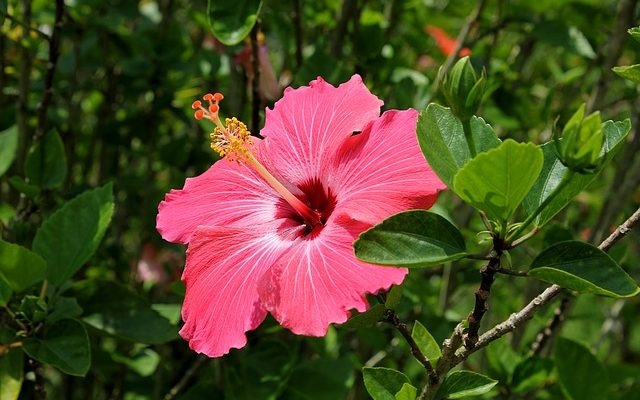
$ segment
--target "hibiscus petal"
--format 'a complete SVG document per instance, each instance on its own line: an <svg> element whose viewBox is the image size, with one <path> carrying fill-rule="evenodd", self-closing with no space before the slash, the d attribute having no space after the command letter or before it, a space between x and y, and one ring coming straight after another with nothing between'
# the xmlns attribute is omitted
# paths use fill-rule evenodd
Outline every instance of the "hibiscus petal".
<svg viewBox="0 0 640 400"><path fill-rule="evenodd" d="M252 169L243 164L222 159L214 164L211 168L199 176L186 179L183 190L171 190L160 204L155 226L164 239L173 242L188 243L194 231L199 225L220 226L249 227L271 222L278 217L287 206L274 189L270 186Z"/></svg>
<svg viewBox="0 0 640 400"><path fill-rule="evenodd" d="M407 269L381 267L363 263L356 259L353 252L352 244L357 235L366 227L359 222L337 217L332 225L327 225L315 238L298 239L290 250L272 266L258 282L258 290L263 306L284 326L290 329L293 333L314 336L325 336L329 323L344 323L350 315L349 309L355 309L362 312L369 306L363 294L376 292L402 282L407 273Z"/></svg>
<svg viewBox="0 0 640 400"><path fill-rule="evenodd" d="M182 310L182 317L185 323L180 332L181 336L188 341L191 348L212 357L217 357L228 353L231 348L242 348L246 343L245 332L256 328L265 319L266 311L260 304L257 289L256 280L271 266L273 262L290 248L292 231L285 229L278 232L275 228L269 230L214 227L200 227L194 234L188 247L186 267L182 278L186 284L186 295Z"/></svg>
<svg viewBox="0 0 640 400"><path fill-rule="evenodd" d="M314 178L322 176L324 165L336 148L355 131L361 130L368 122L378 117L383 102L368 91L359 75L355 75L347 82L342 84L336 88L319 77L308 86L295 89L287 88L282 99L275 103L274 108L266 110L265 126L260 133L265 138L266 152L274 156L265 160L268 169L273 173L296 185Z"/></svg>
<svg viewBox="0 0 640 400"><path fill-rule="evenodd" d="M366 127L361 134L349 138L335 155L330 181L334 183L333 191L338 194L336 211L340 214L347 214L356 219L374 224L395 213L412 208L428 208L435 202L438 192L446 187L427 164L417 142L416 132L417 111L409 109L404 111L392 110L385 113Z"/></svg>

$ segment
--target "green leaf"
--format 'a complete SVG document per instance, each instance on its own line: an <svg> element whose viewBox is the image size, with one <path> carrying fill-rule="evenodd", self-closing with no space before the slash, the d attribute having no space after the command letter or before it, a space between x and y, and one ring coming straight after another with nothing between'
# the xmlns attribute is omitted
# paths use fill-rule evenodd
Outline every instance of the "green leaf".
<svg viewBox="0 0 640 400"><path fill-rule="evenodd" d="M376 304L366 311L362 313L359 313L348 319L341 327L349 329L354 328L359 328L370 327L374 325L383 319L385 312L385 306L381 304Z"/></svg>
<svg viewBox="0 0 640 400"><path fill-rule="evenodd" d="M471 158L470 153L461 122L453 115L450 109L431 102L418 118L417 131L418 140L422 151L430 166L447 186L452 186L453 177L460 168ZM492 128L481 118L473 116L471 120L472 135L477 152L485 151L498 146L500 142Z"/></svg>
<svg viewBox="0 0 640 400"><path fill-rule="evenodd" d="M404 383L401 389L395 395L395 400L415 400L417 396L417 390L415 387L408 383Z"/></svg>
<svg viewBox="0 0 640 400"><path fill-rule="evenodd" d="M18 141L18 130L16 124L8 129L0 132L0 177L9 169L15 158L17 149Z"/></svg>
<svg viewBox="0 0 640 400"><path fill-rule="evenodd" d="M623 145L625 140L631 129L631 123L629 119L626 119L622 121L615 121L610 120L606 121L602 124L602 128L604 136L604 140L600 154L602 156L607 156L608 159L612 158Z"/></svg>
<svg viewBox="0 0 640 400"><path fill-rule="evenodd" d="M365 367L363 369L364 384L368 392L374 400L395 400L395 396L402 388L405 383L410 383L409 379L402 373L393 369L378 367L375 368Z"/></svg>
<svg viewBox="0 0 640 400"><path fill-rule="evenodd" d="M150 344L166 342L177 338L177 327L173 325L152 308L143 297L135 293L128 288L114 282L100 281L92 283L96 285L82 288L80 294L81 306L84 311L82 320L94 328L106 333L128 340Z"/></svg>
<svg viewBox="0 0 640 400"><path fill-rule="evenodd" d="M624 78L636 83L640 83L640 64L634 64L636 65L622 66L617 66L612 68L613 72Z"/></svg>
<svg viewBox="0 0 640 400"><path fill-rule="evenodd" d="M115 361L123 364L129 367L133 371L139 375L145 377L151 376L156 370L160 360L160 355L156 352L149 348L145 348L132 352L131 356L124 356L114 352L111 357Z"/></svg>
<svg viewBox="0 0 640 400"><path fill-rule="evenodd" d="M462 258L466 255L465 242L460 232L448 221L442 216L422 210L412 210L397 214L386 219L379 224L362 233L354 244L355 254L360 260L375 264L418 268L440 264L449 261Z"/></svg>
<svg viewBox="0 0 640 400"><path fill-rule="evenodd" d="M437 361L441 356L441 352L440 348L438 344L430 333L420 322L416 320L413 327L411 335L421 351L427 358L434 367L435 367Z"/></svg>
<svg viewBox="0 0 640 400"><path fill-rule="evenodd" d="M0 275L0 306L2 306L6 305L9 301L13 293L12 287L10 285L2 275Z"/></svg>
<svg viewBox="0 0 640 400"><path fill-rule="evenodd" d="M634 39L639 42L640 42L640 27L629 28L628 32L632 37Z"/></svg>
<svg viewBox="0 0 640 400"><path fill-rule="evenodd" d="M554 350L554 360L557 368L559 381L564 392L568 399L573 400L599 400L608 398L609 380L607 371L599 360L583 345L568 339L562 338L558 338Z"/></svg>
<svg viewBox="0 0 640 400"><path fill-rule="evenodd" d="M543 164L543 155L541 150L535 145L531 143L518 143L510 139L503 142L499 147L480 154L470 161L455 175L453 189L461 198L478 209L486 212L490 218L502 221L508 221L518 206L522 201L537 178Z"/></svg>
<svg viewBox="0 0 640 400"><path fill-rule="evenodd" d="M51 308L46 318L47 323L51 324L59 320L79 317L82 313L82 309L79 305L76 298L69 297L57 296L54 303L50 306Z"/></svg>
<svg viewBox="0 0 640 400"><path fill-rule="evenodd" d="M102 187L85 192L66 203L59 209L45 220L37 232L33 244L33 250L42 256L48 263L48 270L47 277L52 284L60 285L68 279L89 260L98 247L112 217L114 207L111 183Z"/></svg>
<svg viewBox="0 0 640 400"><path fill-rule="evenodd" d="M5 354L0 356L0 399L5 400L17 400L20 394L24 376L23 370L24 354L22 350L18 349L11 349Z"/></svg>
<svg viewBox="0 0 640 400"><path fill-rule="evenodd" d="M33 147L27 156L25 166L25 172L30 184L49 189L59 187L63 183L67 173L67 162L65 152L64 145L58 133L54 131L44 136L42 140Z"/></svg>
<svg viewBox="0 0 640 400"><path fill-rule="evenodd" d="M608 255L591 244L578 241L566 241L554 245L546 249L536 257L531 266L529 275L546 282L557 284L563 287L580 292L597 294L612 297L630 297L640 293L640 289L632 278Z"/></svg>
<svg viewBox="0 0 640 400"><path fill-rule="evenodd" d="M22 178L18 176L13 176L9 179L9 183L17 190L21 193L25 194L28 198L34 199L40 193L40 189L38 186L28 183Z"/></svg>
<svg viewBox="0 0 640 400"><path fill-rule="evenodd" d="M14 291L19 292L43 280L45 277L47 266L46 262L37 254L21 246L0 240L0 274L6 281Z"/></svg>
<svg viewBox="0 0 640 400"><path fill-rule="evenodd" d="M531 357L526 359L525 359L516 365L512 377L512 388L515 393L525 393L529 391L544 387L550 382L554 364L552 360L536 357Z"/></svg>
<svg viewBox="0 0 640 400"><path fill-rule="evenodd" d="M532 34L542 41L557 47L561 47L587 58L594 59L596 54L589 42L582 32L575 27L567 25L565 21L557 20L550 20L537 23Z"/></svg>
<svg viewBox="0 0 640 400"><path fill-rule="evenodd" d="M233 1L209 0L207 10L210 25L214 36L224 44L228 46L235 45L241 42L244 38L248 36L255 24L263 2L259 0L241 0Z"/></svg>
<svg viewBox="0 0 640 400"><path fill-rule="evenodd" d="M456 399L480 395L488 392L499 382L483 375L469 371L454 371L446 377L436 396L437 399Z"/></svg>
<svg viewBox="0 0 640 400"><path fill-rule="evenodd" d="M23 342L23 347L26 353L31 357L39 361L53 366L65 373L70 375L83 376L88 372L91 362L91 351L88 336L85 327L78 320L68 319L60 320L48 327L43 338L26 338Z"/></svg>
<svg viewBox="0 0 640 400"><path fill-rule="evenodd" d="M389 309L395 309L400 303L402 296L403 290L403 286L395 285L388 291L385 303L385 307Z"/></svg>

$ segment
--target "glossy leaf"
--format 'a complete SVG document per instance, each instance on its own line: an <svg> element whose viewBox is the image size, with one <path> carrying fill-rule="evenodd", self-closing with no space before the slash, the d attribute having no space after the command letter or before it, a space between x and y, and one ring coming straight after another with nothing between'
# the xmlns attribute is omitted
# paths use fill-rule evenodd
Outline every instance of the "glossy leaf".
<svg viewBox="0 0 640 400"><path fill-rule="evenodd" d="M401 389L395 395L395 400L415 400L417 396L417 388L412 385L408 383L404 383Z"/></svg>
<svg viewBox="0 0 640 400"><path fill-rule="evenodd" d="M636 64L634 65L613 67L612 69L615 73L624 78L636 83L640 83L640 64Z"/></svg>
<svg viewBox="0 0 640 400"><path fill-rule="evenodd" d="M101 281L96 283L97 287L84 288L80 294L81 306L84 311L82 320L94 328L106 333L132 341L152 344L170 341L177 337L177 328L151 308L144 298L124 286L113 282Z"/></svg>
<svg viewBox="0 0 640 400"><path fill-rule="evenodd" d="M207 10L210 25L214 36L224 44L230 46L238 44L248 35L255 24L262 4L261 0L241 0L233 1L209 0Z"/></svg>
<svg viewBox="0 0 640 400"><path fill-rule="evenodd" d="M395 395L402 390L403 385L410 382L408 378L402 373L393 369L378 367L374 368L366 367L363 370L364 383L368 393L369 393L374 400L395 400Z"/></svg>
<svg viewBox="0 0 640 400"><path fill-rule="evenodd" d="M12 164L15 158L17 149L18 141L18 130L16 124L8 129L0 133L0 176L2 176L9 168ZM0 9L0 14L2 11Z"/></svg>
<svg viewBox="0 0 640 400"><path fill-rule="evenodd" d="M480 154L470 161L458 172L454 178L453 190L464 200L478 209L486 212L490 218L506 222L513 214L518 206L522 201L535 181L543 165L543 155L541 150L535 145L531 143L518 143L512 140L506 140L499 147Z"/></svg>
<svg viewBox="0 0 640 400"><path fill-rule="evenodd" d="M419 117L417 127L418 140L422 151L433 170L447 186L452 186L454 174L471 158L470 153L461 122L453 115L450 109L431 102ZM471 121L472 135L477 152L485 151L498 146L500 142L492 128L481 118L472 116Z"/></svg>
<svg viewBox="0 0 640 400"><path fill-rule="evenodd" d="M59 187L63 183L67 173L67 163L64 145L58 133L52 132L45 135L40 142L33 147L27 156L25 166L25 171L26 175L29 179L29 183L39 187L49 189Z"/></svg>
<svg viewBox="0 0 640 400"><path fill-rule="evenodd" d="M18 348L9 350L6 354L0 356L0 399L5 400L17 400L20 394L24 377L23 367L24 359L24 352Z"/></svg>
<svg viewBox="0 0 640 400"><path fill-rule="evenodd" d="M0 240L0 274L15 292L19 292L43 280L45 277L47 265L44 259L37 254L19 245Z"/></svg>
<svg viewBox="0 0 640 400"><path fill-rule="evenodd" d="M562 338L558 338L556 342L553 357L557 368L559 381L564 392L568 399L573 400L599 400L608 398L609 377L606 370L599 360L583 345L568 339Z"/></svg>
<svg viewBox="0 0 640 400"><path fill-rule="evenodd" d="M466 253L464 240L460 232L448 221L440 215L422 210L411 210L392 216L361 234L358 240L354 243L355 253L358 258L369 263L415 268L425 267L439 264L464 257Z"/></svg>
<svg viewBox="0 0 640 400"><path fill-rule="evenodd" d="M110 222L114 207L111 183L102 187L88 191L67 202L59 209L46 219L38 230L34 239L33 246L34 251L41 255L48 263L48 270L47 277L52 284L60 285L68 279L89 260L98 247Z"/></svg>
<svg viewBox="0 0 640 400"><path fill-rule="evenodd" d="M58 321L47 328L43 338L28 338L24 340L23 348L29 356L43 363L51 365L63 372L70 375L83 376L88 372L91 362L91 351L88 336L85 327L78 321L71 319L64 319Z"/></svg>
<svg viewBox="0 0 640 400"><path fill-rule="evenodd" d="M575 241L567 241L558 243L546 249L536 257L531 266L529 275L538 279L580 292L597 294L612 297L629 297L640 293L640 289L633 279L623 270L616 263L611 257L594 246L583 242Z"/></svg>
<svg viewBox="0 0 640 400"><path fill-rule="evenodd" d="M431 363L431 364L435 366L437 361L441 356L441 351L439 346L431 334L420 322L416 320L413 327L411 335L421 351L427 358Z"/></svg>
<svg viewBox="0 0 640 400"><path fill-rule="evenodd" d="M488 392L499 382L497 381L477 373L469 371L454 371L446 377L436 396L437 399L457 399L480 395Z"/></svg>

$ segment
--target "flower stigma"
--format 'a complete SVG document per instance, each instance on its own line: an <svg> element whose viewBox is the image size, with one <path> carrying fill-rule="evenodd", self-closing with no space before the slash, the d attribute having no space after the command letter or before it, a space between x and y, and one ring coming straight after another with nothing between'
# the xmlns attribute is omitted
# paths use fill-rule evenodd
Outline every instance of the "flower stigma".
<svg viewBox="0 0 640 400"><path fill-rule="evenodd" d="M219 116L219 103L225 97L220 93L208 93L202 98L209 103L208 109L204 107L201 101L197 100L192 103L192 107L195 111L194 116L196 120L207 119L215 124L214 131L210 134L211 142L211 148L222 157L226 157L230 161L234 161L239 164L244 163L252 168L263 177L268 184L280 194L283 198L296 212L303 220L306 226L311 230L322 224L320 212L311 208L294 195L255 158L252 137L246 125L235 117L225 119L224 124Z"/></svg>

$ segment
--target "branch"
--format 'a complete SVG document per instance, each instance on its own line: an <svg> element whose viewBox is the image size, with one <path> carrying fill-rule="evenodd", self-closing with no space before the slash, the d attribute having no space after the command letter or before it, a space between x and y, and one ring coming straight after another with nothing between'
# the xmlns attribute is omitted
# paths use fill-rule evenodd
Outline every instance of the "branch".
<svg viewBox="0 0 640 400"><path fill-rule="evenodd" d="M453 51L449 55L443 64L441 76L446 76L452 67L465 43L471 29L477 22L482 13L486 3L486 0L478 0L476 7L469 16L466 22L461 29L456 40L456 45ZM432 89L433 95L437 92L439 85L439 81L437 78L434 82Z"/></svg>
<svg viewBox="0 0 640 400"><path fill-rule="evenodd" d="M511 332L533 317L533 315L539 308L548 303L564 289L554 284L546 289L531 301L521 310L513 314L506 320L480 336L479 339L473 348L462 347L455 355L452 365L453 366L468 358L471 354L484 347L506 334ZM630 231L640 220L640 207L606 239L597 247L605 252L609 249Z"/></svg>
<svg viewBox="0 0 640 400"><path fill-rule="evenodd" d="M547 323L544 328L537 334L534 342L531 346L531 356L536 356L540 355L549 341L560 328L566 317L566 315L572 303L570 297L564 297L557 308L554 311L554 316Z"/></svg>
<svg viewBox="0 0 640 400"><path fill-rule="evenodd" d="M488 308L487 301L489 297L492 284L495 280L495 276L500 268L500 260L501 250L496 249L493 253L491 258L486 266L482 267L480 271L481 277L481 282L479 287L475 292L475 303L474 308L467 318L468 326L464 333L464 343L466 347L473 348L478 340L478 335L481 321Z"/></svg>
<svg viewBox="0 0 640 400"><path fill-rule="evenodd" d="M44 80L44 92L38 108L38 122L33 139L34 144L45 134L47 112L50 105L54 90L53 85L53 81L59 55L60 33L62 26L62 21L64 13L64 0L55 0L55 21L52 34L49 43L49 58L46 67L46 72Z"/></svg>
<svg viewBox="0 0 640 400"><path fill-rule="evenodd" d="M430 384L438 381L438 376L430 361L428 359L422 352L412 336L406 324L402 322L392 309L385 309L385 321L393 325L403 336L410 347L413 355L424 367L426 369L429 379Z"/></svg>

